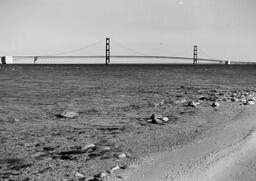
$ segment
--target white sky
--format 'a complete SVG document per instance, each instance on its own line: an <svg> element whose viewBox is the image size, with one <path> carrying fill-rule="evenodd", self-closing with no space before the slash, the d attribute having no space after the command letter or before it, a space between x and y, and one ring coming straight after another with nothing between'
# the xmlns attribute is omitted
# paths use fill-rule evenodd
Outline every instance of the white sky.
<svg viewBox="0 0 256 181"><path fill-rule="evenodd" d="M133 0L0 0L0 55L45 55L54 54L62 51L75 49L102 40L102 44L98 45L93 48L75 53L75 55L104 55L104 39L108 37L121 43L126 46L134 49L149 55L192 56L192 46L196 43L199 47L199 57L206 58L217 58L243 61L256 61L255 51L256 52L256 0ZM111 46L112 54L133 54L121 48L113 43Z"/></svg>

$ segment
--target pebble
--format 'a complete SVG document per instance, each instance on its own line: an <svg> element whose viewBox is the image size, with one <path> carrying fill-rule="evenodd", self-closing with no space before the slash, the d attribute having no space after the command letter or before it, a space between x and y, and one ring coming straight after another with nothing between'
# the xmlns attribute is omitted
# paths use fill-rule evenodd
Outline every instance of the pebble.
<svg viewBox="0 0 256 181"><path fill-rule="evenodd" d="M78 117L78 113L71 111L64 111L64 112L56 114L55 116L57 117L64 118L74 118Z"/></svg>
<svg viewBox="0 0 256 181"><path fill-rule="evenodd" d="M256 103L253 101L248 101L247 100L246 105L252 105Z"/></svg>
<svg viewBox="0 0 256 181"><path fill-rule="evenodd" d="M151 123L160 124L162 123L162 120L161 120L163 116L162 115L152 114L151 119Z"/></svg>
<svg viewBox="0 0 256 181"><path fill-rule="evenodd" d="M110 170L110 173L114 173L113 172L120 169L120 167L118 165L114 167Z"/></svg>
<svg viewBox="0 0 256 181"><path fill-rule="evenodd" d="M78 172L76 172L75 175L77 178L84 178L86 176Z"/></svg>
<svg viewBox="0 0 256 181"><path fill-rule="evenodd" d="M192 101L189 101L188 104L188 106L192 107L196 107L198 104L199 103L200 105L199 101L197 104L196 102Z"/></svg>
<svg viewBox="0 0 256 181"><path fill-rule="evenodd" d="M83 146L82 149L83 150L85 151L96 147L96 145L94 144L90 144Z"/></svg>
<svg viewBox="0 0 256 181"><path fill-rule="evenodd" d="M219 107L221 105L217 102L213 102L212 105L212 107Z"/></svg>
<svg viewBox="0 0 256 181"><path fill-rule="evenodd" d="M164 117L161 119L165 122L166 122L170 119L168 117Z"/></svg>
<svg viewBox="0 0 256 181"><path fill-rule="evenodd" d="M102 178L106 178L107 177L107 173L103 172L99 174L99 177Z"/></svg>
<svg viewBox="0 0 256 181"><path fill-rule="evenodd" d="M118 158L126 158L127 157L126 153L122 153L118 155Z"/></svg>

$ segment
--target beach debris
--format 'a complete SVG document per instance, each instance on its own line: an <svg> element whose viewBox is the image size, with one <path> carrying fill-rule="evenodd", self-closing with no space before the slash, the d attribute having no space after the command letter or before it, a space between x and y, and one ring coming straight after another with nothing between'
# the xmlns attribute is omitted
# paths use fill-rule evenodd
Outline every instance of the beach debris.
<svg viewBox="0 0 256 181"><path fill-rule="evenodd" d="M78 117L78 113L77 113L73 111L63 111L63 112L55 114L56 117L61 118L74 118Z"/></svg>
<svg viewBox="0 0 256 181"><path fill-rule="evenodd" d="M221 104L217 102L213 102L212 105L212 107L219 107L220 105Z"/></svg>
<svg viewBox="0 0 256 181"><path fill-rule="evenodd" d="M199 102L191 101L189 101L188 104L188 106L193 107L195 107L200 104Z"/></svg>

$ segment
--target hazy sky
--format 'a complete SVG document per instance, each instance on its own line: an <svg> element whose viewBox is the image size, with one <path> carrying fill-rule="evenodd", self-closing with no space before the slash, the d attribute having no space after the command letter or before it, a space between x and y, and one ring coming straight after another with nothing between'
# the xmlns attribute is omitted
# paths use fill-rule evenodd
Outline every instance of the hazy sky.
<svg viewBox="0 0 256 181"><path fill-rule="evenodd" d="M97 45L91 49L87 49L74 53L77 55L91 55L100 54L104 55L104 41L105 37L109 37L114 40L120 42L124 45L149 55L157 55L192 56L192 46L196 43L199 47L199 57L210 58L218 58L234 60L256 61L256 0L0 0L0 55L49 55L78 48L102 40L102 44ZM133 54L120 47L112 41L112 54Z"/></svg>

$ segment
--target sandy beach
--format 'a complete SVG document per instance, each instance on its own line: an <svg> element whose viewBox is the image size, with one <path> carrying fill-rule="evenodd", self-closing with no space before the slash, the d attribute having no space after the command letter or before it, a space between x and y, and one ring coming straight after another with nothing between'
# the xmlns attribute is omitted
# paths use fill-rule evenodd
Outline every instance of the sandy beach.
<svg viewBox="0 0 256 181"><path fill-rule="evenodd" d="M249 103L255 103L255 67L247 66L226 66L200 65L196 66L186 65L112 65L107 67L99 65L70 66L64 65L22 65L14 67L6 66L1 67L0 128L0 179L5 180L35 180L44 181L53 180L74 181L111 180L160 180L183 180L190 178L206 180L205 175L214 175L210 179L220 175L226 176L218 168L226 168L226 161L222 164L221 160L231 160L228 166L235 165L232 169L243 169L232 158L227 156L237 152L241 148L249 148L242 151L246 157L240 158L245 161L247 155L251 156L251 146L239 146L249 142L253 136L253 121L246 116L253 117L253 106Z"/></svg>
<svg viewBox="0 0 256 181"><path fill-rule="evenodd" d="M255 150L256 146L256 134L255 130L256 122L256 106L249 106L242 113L231 122L211 129L204 134L198 139L190 144L168 151L151 155L143 160L141 164L133 166L130 170L123 174L124 181L154 181L158 180L165 181L231 181L252 181L256 179L255 168L256 154Z"/></svg>

